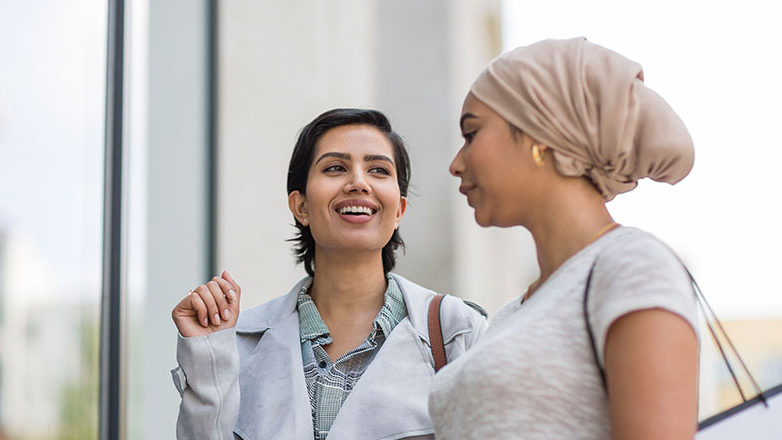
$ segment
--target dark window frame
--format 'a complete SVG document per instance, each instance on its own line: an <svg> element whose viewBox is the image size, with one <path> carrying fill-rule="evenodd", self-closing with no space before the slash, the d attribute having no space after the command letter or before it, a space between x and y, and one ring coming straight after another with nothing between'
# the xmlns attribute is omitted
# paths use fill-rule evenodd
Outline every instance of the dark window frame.
<svg viewBox="0 0 782 440"><path fill-rule="evenodd" d="M99 439L119 439L121 426L122 379L123 375L121 325L122 238L123 222L122 214L123 144L124 41L125 0L108 0L105 136L104 194L103 256L103 273L101 310L100 361Z"/></svg>

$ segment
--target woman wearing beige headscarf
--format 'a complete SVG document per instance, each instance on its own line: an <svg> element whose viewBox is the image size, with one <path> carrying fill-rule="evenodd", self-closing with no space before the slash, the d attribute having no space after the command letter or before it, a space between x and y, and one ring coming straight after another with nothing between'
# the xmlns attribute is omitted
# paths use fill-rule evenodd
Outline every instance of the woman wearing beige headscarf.
<svg viewBox="0 0 782 440"><path fill-rule="evenodd" d="M665 101L644 85L641 67L621 55L581 39L547 40L505 53L492 62L476 80L464 102L460 124L465 143L451 164L451 173L461 179L461 189L481 226L523 226L531 232L536 244L540 276L521 297L508 304L497 314L480 344L437 374L428 401L438 439L606 439L669 439L692 438L696 429L698 350L695 301L687 273L672 250L649 233L615 223L604 205L617 194L633 189L642 177L674 184L686 176L694 163L692 141L684 125Z"/></svg>

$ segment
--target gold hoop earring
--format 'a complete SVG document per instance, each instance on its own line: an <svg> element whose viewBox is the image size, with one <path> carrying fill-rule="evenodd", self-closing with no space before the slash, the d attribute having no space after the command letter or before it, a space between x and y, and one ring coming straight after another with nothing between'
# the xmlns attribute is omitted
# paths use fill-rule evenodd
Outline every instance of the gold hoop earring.
<svg viewBox="0 0 782 440"><path fill-rule="evenodd" d="M543 156L544 152L542 152L537 144L536 144L532 146L532 157L535 164L538 168L542 167L544 165L544 161Z"/></svg>

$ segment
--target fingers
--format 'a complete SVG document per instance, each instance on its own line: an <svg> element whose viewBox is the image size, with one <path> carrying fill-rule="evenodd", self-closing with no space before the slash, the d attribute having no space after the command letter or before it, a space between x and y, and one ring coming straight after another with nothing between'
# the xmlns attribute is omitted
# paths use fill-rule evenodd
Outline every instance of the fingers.
<svg viewBox="0 0 782 440"><path fill-rule="evenodd" d="M179 303L172 312L172 316L177 323L195 319L201 327L210 328L210 324L217 327L234 325L239 314L239 304L241 288L225 270L221 276L215 276L208 282L195 288L189 295Z"/></svg>
<svg viewBox="0 0 782 440"><path fill-rule="evenodd" d="M238 298L242 297L241 296L241 288L239 285L226 270L222 273L221 277L229 282L232 286Z"/></svg>
<svg viewBox="0 0 782 440"><path fill-rule="evenodd" d="M219 326L221 322L220 316L219 307L212 293L209 288L205 285L199 285L195 290L198 294L202 302L205 304L209 320L215 325Z"/></svg>
<svg viewBox="0 0 782 440"><path fill-rule="evenodd" d="M199 293L195 290L190 293L189 297L192 309L196 312L198 319L199 324L204 327L208 327L208 312L207 307L201 298Z"/></svg>
<svg viewBox="0 0 782 440"><path fill-rule="evenodd" d="M232 284L225 279L221 277L215 276L212 280L218 283L223 293L226 297L226 299L229 305L238 305L238 297L236 293Z"/></svg>
<svg viewBox="0 0 782 440"><path fill-rule="evenodd" d="M210 318L214 318L213 321L219 325L221 320L229 321L231 315L228 306L227 297L218 283L214 279L206 284L212 295L218 309L217 316L210 314Z"/></svg>

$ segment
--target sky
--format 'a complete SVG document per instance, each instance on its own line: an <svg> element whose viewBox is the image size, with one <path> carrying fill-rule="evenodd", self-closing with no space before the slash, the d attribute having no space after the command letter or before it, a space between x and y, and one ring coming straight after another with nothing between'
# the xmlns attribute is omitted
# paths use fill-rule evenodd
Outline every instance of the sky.
<svg viewBox="0 0 782 440"><path fill-rule="evenodd" d="M781 8L777 2L749 1L740 3L659 0L655 2L621 1L503 1L503 47L507 50L548 38L570 38L580 36L625 55L643 66L645 83L665 98L688 126L695 144L695 165L690 175L676 186L644 180L634 191L619 196L608 204L609 211L622 224L640 227L662 238L675 249L690 268L718 315L725 318L782 317L782 285L779 281L782 241L782 214L778 168L782 160L782 140L777 132L782 118L782 82L777 79L782 68L782 59L779 55L782 36L778 22Z"/></svg>
<svg viewBox="0 0 782 440"><path fill-rule="evenodd" d="M102 238L105 61L106 45L106 3L98 0L82 0L71 2L47 0L37 2L0 2L0 53L3 61L0 65L0 233L4 233L15 256L24 255L25 262L16 262L31 272L23 277L30 284L56 285L54 292L62 298L99 300ZM46 301L51 287L40 288L41 301Z"/></svg>

